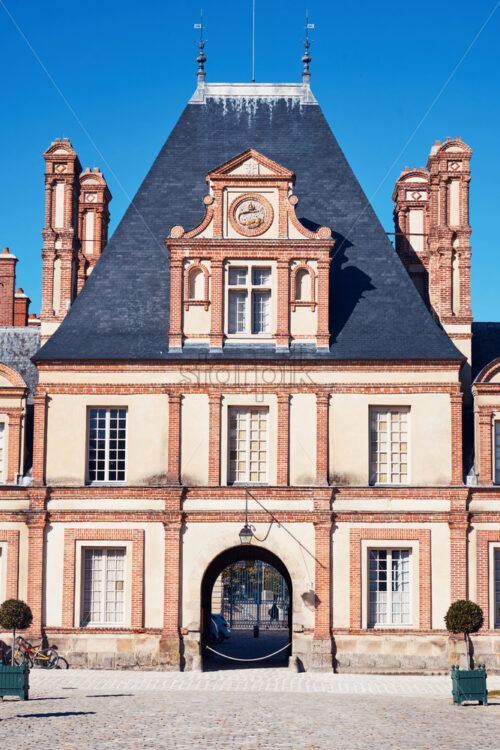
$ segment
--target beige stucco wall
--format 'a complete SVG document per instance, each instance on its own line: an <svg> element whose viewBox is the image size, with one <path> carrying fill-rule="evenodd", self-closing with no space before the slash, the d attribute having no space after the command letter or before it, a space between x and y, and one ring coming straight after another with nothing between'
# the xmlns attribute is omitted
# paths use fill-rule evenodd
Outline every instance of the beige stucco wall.
<svg viewBox="0 0 500 750"><path fill-rule="evenodd" d="M315 483L316 463L316 425L315 420L316 400L314 395L304 394L294 394L290 400L289 456L289 471L290 483L296 485L310 485Z"/></svg>
<svg viewBox="0 0 500 750"><path fill-rule="evenodd" d="M104 395L71 395L55 394L49 398L47 421L47 452L46 473L47 483L52 485L71 484L84 484L86 479L87 425L87 412L91 406L114 407L126 406L128 410L127 419L127 465L126 484L154 484L163 482L167 468L168 418L168 396L163 394L133 395L126 396Z"/></svg>
<svg viewBox="0 0 500 750"><path fill-rule="evenodd" d="M182 625L194 630L200 628L201 585L203 576L208 566L215 557L227 549L240 546L238 534L241 528L241 523L203 523L187 524L183 537L182 562ZM306 628L312 628L314 624L314 560L310 553L314 554L314 528L312 524L293 523L287 526L299 542L291 538L284 529L273 525L265 542L255 545L269 550L279 557L286 567L292 579L293 593L293 626L301 625ZM269 529L269 524L255 524L255 534L262 539Z"/></svg>
<svg viewBox="0 0 500 750"><path fill-rule="evenodd" d="M209 411L208 396L203 394L186 394L182 400L181 423L181 480L183 484L192 485L208 485L209 430Z"/></svg>
<svg viewBox="0 0 500 750"><path fill-rule="evenodd" d="M447 394L420 394L368 395L334 394L330 400L329 423L329 470L332 483L367 485L369 480L369 407L382 405L409 407L409 443L410 465L409 485L433 485L448 484L451 479L451 414L450 399Z"/></svg>

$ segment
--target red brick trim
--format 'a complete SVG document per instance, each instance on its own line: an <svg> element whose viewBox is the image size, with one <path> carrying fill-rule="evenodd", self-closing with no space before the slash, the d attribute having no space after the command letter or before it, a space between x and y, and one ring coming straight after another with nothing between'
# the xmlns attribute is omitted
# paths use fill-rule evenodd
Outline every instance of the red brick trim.
<svg viewBox="0 0 500 750"><path fill-rule="evenodd" d="M288 393L285 394L277 392L278 407L277 422L277 478L276 480L278 485L288 485L289 473L289 424L290 402L290 397Z"/></svg>
<svg viewBox="0 0 500 750"><path fill-rule="evenodd" d="M184 269L184 309L187 311L191 305L202 305L206 311L208 311L210 302L209 297L209 273L208 268L197 259L196 259ZM191 298L189 290L190 278L193 272L199 270L203 273L204 279L204 293L202 299Z"/></svg>
<svg viewBox="0 0 500 750"><path fill-rule="evenodd" d="M208 470L208 483L211 485L220 485L221 475L221 393L209 395L209 442L208 459L209 463Z"/></svg>
<svg viewBox="0 0 500 750"><path fill-rule="evenodd" d="M144 596L144 531L137 529L102 529L72 528L65 529L64 544L63 602L62 626L66 628L78 627L75 623L76 541L88 542L97 541L112 542L119 541L132 542L132 570L131 593L131 629L143 628Z"/></svg>
<svg viewBox="0 0 500 750"><path fill-rule="evenodd" d="M331 555L331 541L332 525L330 521L323 520L314 524L315 534L315 593L316 597L314 639L324 639L330 637L331 627L332 566Z"/></svg>
<svg viewBox="0 0 500 750"><path fill-rule="evenodd" d="M500 529L496 530L488 530L479 530L477 533L477 568L476 572L477 578L477 589L476 600L478 605L482 608L484 617L484 630L490 629L490 622L493 614L490 607L490 583L491 577L495 573L490 569L489 558L489 543L496 542L500 543Z"/></svg>
<svg viewBox="0 0 500 750"><path fill-rule="evenodd" d="M13 598L17 598L18 594L19 557L19 530L6 530L0 529L0 542L7 542L7 548L6 561L4 558L3 562L6 567L6 572L5 599Z"/></svg>
<svg viewBox="0 0 500 750"><path fill-rule="evenodd" d="M451 458L451 485L457 485L463 484L463 470L462 447L462 393L453 393L450 395L451 407L451 449L452 453Z"/></svg>
<svg viewBox="0 0 500 750"><path fill-rule="evenodd" d="M180 623L180 595L181 577L180 564L181 546L182 522L170 522L165 524L165 558L164 581L164 620L163 635L168 636L178 636Z"/></svg>
<svg viewBox="0 0 500 750"><path fill-rule="evenodd" d="M407 528L395 529L352 528L350 532L350 628L361 629L362 623L362 607L366 607L367 603L362 601L361 578L362 565L361 556L361 541L366 540L381 540L386 541L392 545L417 540L419 544L419 629L431 629L431 534L429 530L405 529Z"/></svg>
<svg viewBox="0 0 500 750"><path fill-rule="evenodd" d="M44 564L45 530L47 519L47 513L34 511L29 513L26 518L28 529L28 583L27 600L33 614L33 618L29 633L35 636L41 635L43 623L42 619L44 595Z"/></svg>
<svg viewBox="0 0 500 750"><path fill-rule="evenodd" d="M329 447L328 440L329 394L317 393L316 396L316 485L328 485L328 451Z"/></svg>
<svg viewBox="0 0 500 750"><path fill-rule="evenodd" d="M316 282L316 275L313 268L307 264L306 260L303 259L292 269L290 283L290 302L291 310L294 312L297 306L309 306L314 313L316 306L315 292ZM298 271L305 271L310 275L311 293L309 300L301 300L297 299L296 278Z"/></svg>
<svg viewBox="0 0 500 750"><path fill-rule="evenodd" d="M283 392L296 393L323 393L327 395L341 393L372 395L403 395L425 393L442 393L454 395L459 385L438 383L381 385L377 384L330 384L322 386L309 381L300 382L300 378L294 383L287 382L290 372L290 368L275 367L272 362L265 363L265 373L273 371L273 382L245 385L244 374L249 371L255 373L255 368L243 368L235 367L232 371L236 374L241 374L241 378L232 383L221 382L221 377L227 379L228 369L227 364L222 367L214 367L205 372L201 365L183 362L181 370L185 379L183 383L166 385L156 384L87 384L63 383L43 384L38 387L41 396L46 393L59 394L96 395L126 395L162 393L189 393L232 392L253 394L265 391L275 394L278 388ZM310 368L299 366L292 370L293 374L311 375ZM198 374L206 372L202 377Z"/></svg>
<svg viewBox="0 0 500 750"><path fill-rule="evenodd" d="M169 484L180 484L180 455L181 447L180 443L181 439L181 401L182 395L178 392L173 393L169 393L168 428L168 459L167 480Z"/></svg>
<svg viewBox="0 0 500 750"><path fill-rule="evenodd" d="M46 448L46 418L48 394L46 390L37 388L34 398L34 419L33 452L33 478L34 484L44 484L45 478Z"/></svg>
<svg viewBox="0 0 500 750"><path fill-rule="evenodd" d="M467 537L469 529L469 518L467 513L458 513L449 521L450 537L451 579L451 600L452 602L458 599L467 599L468 587L467 543Z"/></svg>

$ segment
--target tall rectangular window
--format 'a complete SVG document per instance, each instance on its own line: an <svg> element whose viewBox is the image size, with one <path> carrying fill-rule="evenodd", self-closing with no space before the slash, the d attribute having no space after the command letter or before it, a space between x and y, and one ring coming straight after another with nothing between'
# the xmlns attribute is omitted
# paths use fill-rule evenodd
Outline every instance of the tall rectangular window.
<svg viewBox="0 0 500 750"><path fill-rule="evenodd" d="M271 332L271 269L251 266L246 267L230 267L228 273L228 334L263 334Z"/></svg>
<svg viewBox="0 0 500 750"><path fill-rule="evenodd" d="M126 433L127 411L123 408L91 408L89 412L88 449L88 482L110 482L125 481L126 471Z"/></svg>
<svg viewBox="0 0 500 750"><path fill-rule="evenodd" d="M494 421L494 451L495 473L495 483L500 485L500 420Z"/></svg>
<svg viewBox="0 0 500 750"><path fill-rule="evenodd" d="M266 483L268 474L268 408L238 408L230 407L229 412L229 464L228 479L229 483Z"/></svg>
<svg viewBox="0 0 500 750"><path fill-rule="evenodd" d="M500 548L494 548L494 596L495 616L494 618L495 628L500 628Z"/></svg>
<svg viewBox="0 0 500 750"><path fill-rule="evenodd" d="M370 408L370 484L408 484L409 468L408 436L409 420L409 408L387 408Z"/></svg>
<svg viewBox="0 0 500 750"><path fill-rule="evenodd" d="M410 624L410 550L401 550L371 549L369 553L369 591L368 614L368 627L374 627L378 625L401 625Z"/></svg>
<svg viewBox="0 0 500 750"><path fill-rule="evenodd" d="M5 427L4 423L0 423L0 482L4 482L4 445Z"/></svg>
<svg viewBox="0 0 500 750"><path fill-rule="evenodd" d="M125 556L125 549L119 548L84 548L83 553L83 600L81 625L123 624L124 620Z"/></svg>

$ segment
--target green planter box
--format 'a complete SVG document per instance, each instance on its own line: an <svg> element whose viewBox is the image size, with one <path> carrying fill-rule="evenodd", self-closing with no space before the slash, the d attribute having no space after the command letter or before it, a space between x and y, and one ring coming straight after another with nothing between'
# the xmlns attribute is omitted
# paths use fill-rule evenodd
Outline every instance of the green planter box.
<svg viewBox="0 0 500 750"><path fill-rule="evenodd" d="M483 705L487 705L487 694L485 665L478 665L478 668L473 670L461 670L458 665L452 667L451 675L452 681L452 689L453 701L459 705L464 701L475 700L479 701Z"/></svg>
<svg viewBox="0 0 500 750"><path fill-rule="evenodd" d="M12 695L16 695L24 700L28 700L29 696L29 665L13 666L0 665L0 696Z"/></svg>

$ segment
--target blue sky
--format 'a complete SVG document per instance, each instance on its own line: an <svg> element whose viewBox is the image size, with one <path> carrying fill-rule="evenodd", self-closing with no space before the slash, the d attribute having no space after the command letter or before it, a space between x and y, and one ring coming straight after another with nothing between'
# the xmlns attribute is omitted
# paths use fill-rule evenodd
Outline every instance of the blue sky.
<svg viewBox="0 0 500 750"><path fill-rule="evenodd" d="M39 312L41 296L41 257L44 198L42 153L55 137L69 137L84 167L100 166L113 194L110 228L114 229L194 89L197 54L193 24L199 21L200 2L88 0L84 3L30 0L0 0L0 50L2 69L0 134L2 174L0 185L0 247L9 246L18 257L18 283L32 298L31 312ZM388 1L345 3L306 0L311 21L317 26L312 33L312 87L340 144L387 231L393 231L391 194L395 181L405 166L423 166L434 140L460 136L473 148L471 194L473 314L477 320L500 320L498 300L500 257L497 223L500 201L500 138L499 60L500 0L407 3ZM256 0L256 81L300 81L305 2ZM207 81L247 81L251 79L251 0L231 4L212 1L203 3L207 41ZM28 44L4 10L9 9ZM497 8L475 41L476 36L497 4Z"/></svg>

